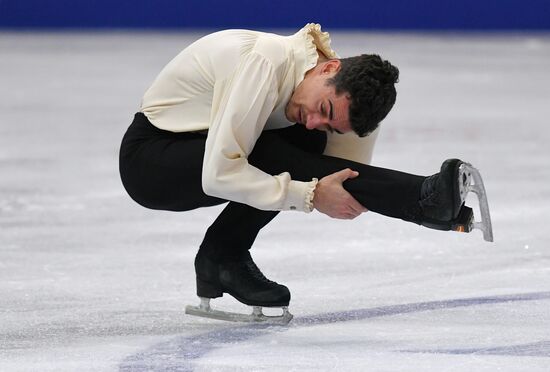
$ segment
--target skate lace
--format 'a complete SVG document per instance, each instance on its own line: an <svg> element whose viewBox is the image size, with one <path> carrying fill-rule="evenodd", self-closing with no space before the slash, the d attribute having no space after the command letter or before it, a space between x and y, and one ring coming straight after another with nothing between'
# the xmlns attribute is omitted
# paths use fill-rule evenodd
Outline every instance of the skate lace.
<svg viewBox="0 0 550 372"><path fill-rule="evenodd" d="M252 260L245 262L245 266L248 271L252 276L255 280L261 281L265 283L274 283L274 282L266 278L264 275Z"/></svg>
<svg viewBox="0 0 550 372"><path fill-rule="evenodd" d="M438 194L436 186L439 178L439 172L433 175L426 178L421 187L420 200L423 204L430 203L437 203L438 199Z"/></svg>

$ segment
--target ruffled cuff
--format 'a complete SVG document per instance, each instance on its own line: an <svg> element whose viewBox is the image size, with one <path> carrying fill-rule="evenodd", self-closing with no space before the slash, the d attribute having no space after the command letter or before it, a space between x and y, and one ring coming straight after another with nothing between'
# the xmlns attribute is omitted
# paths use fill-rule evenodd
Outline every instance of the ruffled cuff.
<svg viewBox="0 0 550 372"><path fill-rule="evenodd" d="M306 212L309 213L313 211L314 207L313 203L314 195L314 191L318 182L318 178L313 178L311 182L308 183L309 186L306 192L305 201L306 208Z"/></svg>
<svg viewBox="0 0 550 372"><path fill-rule="evenodd" d="M311 182L291 181L289 182L287 196L283 206L281 210L304 211L302 212L310 213L313 209L313 201L314 191L318 181L315 177Z"/></svg>

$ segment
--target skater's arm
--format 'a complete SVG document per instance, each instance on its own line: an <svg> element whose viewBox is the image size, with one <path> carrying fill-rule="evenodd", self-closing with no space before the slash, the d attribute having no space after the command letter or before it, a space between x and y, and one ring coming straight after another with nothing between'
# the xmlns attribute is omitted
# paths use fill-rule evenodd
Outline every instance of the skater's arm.
<svg viewBox="0 0 550 372"><path fill-rule="evenodd" d="M248 159L263 128L277 101L279 84L276 69L271 60L260 53L252 52L244 58L233 76L221 82L216 82L215 95L216 107L208 133L203 164L202 186L206 194L242 203L264 210L296 210L308 212L312 209L311 198L316 181L304 182L292 180L288 172L273 176L249 164Z"/></svg>

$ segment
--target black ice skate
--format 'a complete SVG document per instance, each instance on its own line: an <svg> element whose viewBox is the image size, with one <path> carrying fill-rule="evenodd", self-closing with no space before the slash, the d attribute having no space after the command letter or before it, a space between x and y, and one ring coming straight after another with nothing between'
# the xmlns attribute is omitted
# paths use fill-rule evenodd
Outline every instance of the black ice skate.
<svg viewBox="0 0 550 372"><path fill-rule="evenodd" d="M422 185L420 205L423 216L420 223L427 227L442 230L450 230L462 232L470 232L474 229L481 229L486 241L493 241L492 227L486 194L483 182L479 171L471 165L458 159L449 159L442 164L440 172L427 178ZM467 196L471 191L477 194L481 216L481 222L475 222L473 210L464 204Z"/></svg>
<svg viewBox="0 0 550 372"><path fill-rule="evenodd" d="M288 310L288 306L290 299L290 293L287 287L269 280L263 275L250 256L243 261L224 263L216 263L203 255L197 254L195 262L197 293L201 301L200 306L187 306L185 312L188 314L222 320L242 322L265 322L287 324L293 317ZM215 310L210 307L210 299L223 296L223 293L228 293L242 303L252 306L253 310L251 314L242 314ZM262 313L262 307L280 307L284 310L282 316L268 316Z"/></svg>

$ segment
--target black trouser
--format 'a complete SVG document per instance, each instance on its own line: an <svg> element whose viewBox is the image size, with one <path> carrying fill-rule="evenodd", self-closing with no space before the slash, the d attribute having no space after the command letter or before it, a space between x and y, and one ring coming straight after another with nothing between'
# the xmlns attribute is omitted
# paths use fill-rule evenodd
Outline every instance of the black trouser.
<svg viewBox="0 0 550 372"><path fill-rule="evenodd" d="M322 155L326 142L326 133L315 130L307 130L304 126L295 125L287 128L263 132L248 159L250 164L270 174L290 173L293 180L306 181L323 177L346 168L350 168L359 172L359 176L344 182L344 188L370 211L405 220L415 222L415 217L411 212L418 203L421 184L425 177L371 166L338 158ZM120 152L120 172L123 183L128 193L136 202L148 208L175 211L184 211L202 207L217 205L228 201L206 195L202 190L201 177L206 135L197 133L177 133L161 130L153 126L143 114L137 113L123 139ZM265 211L235 202L229 202L223 211L208 229L200 248L201 252L218 261L237 260L245 255L251 247L259 231L277 215L278 211Z"/></svg>

